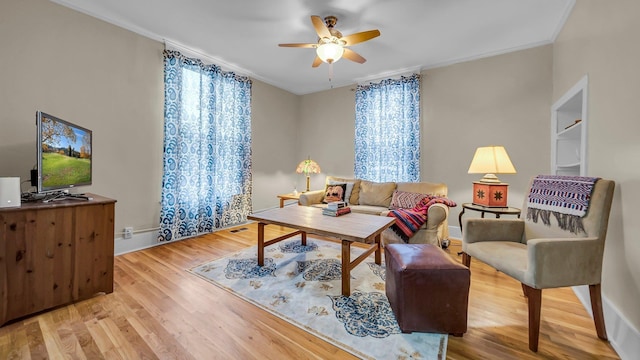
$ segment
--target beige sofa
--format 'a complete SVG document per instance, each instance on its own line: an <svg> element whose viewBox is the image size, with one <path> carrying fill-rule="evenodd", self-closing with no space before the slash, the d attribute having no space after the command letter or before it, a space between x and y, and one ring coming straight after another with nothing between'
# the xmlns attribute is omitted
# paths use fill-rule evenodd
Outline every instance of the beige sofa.
<svg viewBox="0 0 640 360"><path fill-rule="evenodd" d="M379 183L356 179L339 178L327 176L325 184L338 183L352 183L353 187L349 199L345 199L353 212L384 216L388 214L394 190L447 197L447 184L439 183L420 182L414 183L403 182L393 183ZM445 204L435 204L429 207L426 224L408 241L412 243L428 243L440 246L442 240L448 239L448 225L447 220L449 209ZM327 205L322 203L325 193L323 189L301 193L298 204L305 206L323 207ZM403 243L402 239L391 229L387 229L382 235L382 244L395 243Z"/></svg>

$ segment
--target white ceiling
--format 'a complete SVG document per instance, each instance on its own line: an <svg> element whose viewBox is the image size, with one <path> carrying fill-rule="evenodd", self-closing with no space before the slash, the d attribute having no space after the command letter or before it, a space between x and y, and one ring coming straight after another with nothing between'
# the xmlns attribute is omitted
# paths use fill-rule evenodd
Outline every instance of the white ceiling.
<svg viewBox="0 0 640 360"><path fill-rule="evenodd" d="M197 55L204 60L217 64L225 70L247 75L296 94L305 94L386 77L551 43L557 36L576 0L286 0L102 0L51 0L154 39L168 42L169 47L181 49L189 56ZM310 20L310 15L326 16L333 15L339 17L336 27L344 36L365 30L380 29L381 36L366 42L354 45L352 49L367 59L367 63L359 64L343 59L333 64L333 82L329 82L329 65L323 64L317 68L310 67L315 55L315 49L277 47L279 43L312 43L318 40Z"/></svg>

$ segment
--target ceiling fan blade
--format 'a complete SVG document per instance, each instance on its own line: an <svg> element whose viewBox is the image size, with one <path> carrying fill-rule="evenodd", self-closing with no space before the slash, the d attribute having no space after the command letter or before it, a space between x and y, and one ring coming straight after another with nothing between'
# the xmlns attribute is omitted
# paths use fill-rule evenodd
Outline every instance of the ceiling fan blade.
<svg viewBox="0 0 640 360"><path fill-rule="evenodd" d="M312 68L313 66L314 68L319 66L322 62L322 60L317 56L316 56L312 64Z"/></svg>
<svg viewBox="0 0 640 360"><path fill-rule="evenodd" d="M367 61L366 60L366 59L352 50L347 48L344 48L344 50L343 57L350 60L361 64Z"/></svg>
<svg viewBox="0 0 640 360"><path fill-rule="evenodd" d="M278 44L278 46L283 47L290 47L309 48L316 48L317 46L317 44L313 43L289 43L285 44Z"/></svg>
<svg viewBox="0 0 640 360"><path fill-rule="evenodd" d="M311 20L315 29L315 30L320 38L324 38L325 37L330 38L331 34L329 30L323 20L319 16L311 15Z"/></svg>
<svg viewBox="0 0 640 360"><path fill-rule="evenodd" d="M347 46L353 45L359 43L369 40L378 36L380 36L380 31L376 29L377 30L371 30L357 33L342 37L341 40L345 41Z"/></svg>

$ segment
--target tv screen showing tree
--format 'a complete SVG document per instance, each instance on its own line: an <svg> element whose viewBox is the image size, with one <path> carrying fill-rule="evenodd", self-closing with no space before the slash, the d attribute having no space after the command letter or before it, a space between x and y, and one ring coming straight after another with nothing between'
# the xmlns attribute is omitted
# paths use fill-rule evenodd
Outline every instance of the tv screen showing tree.
<svg viewBox="0 0 640 360"><path fill-rule="evenodd" d="M82 185L90 185L92 180L92 131L47 114L39 112L38 117L39 139L39 191L43 191L66 188Z"/></svg>

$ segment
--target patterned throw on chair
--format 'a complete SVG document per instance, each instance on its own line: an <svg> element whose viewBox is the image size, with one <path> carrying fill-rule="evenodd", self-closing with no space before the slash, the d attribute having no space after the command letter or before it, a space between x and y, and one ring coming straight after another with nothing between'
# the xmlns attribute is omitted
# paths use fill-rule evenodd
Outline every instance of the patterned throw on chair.
<svg viewBox="0 0 640 360"><path fill-rule="evenodd" d="M585 232L582 222L582 219L587 213L592 192L595 182L601 178L595 177L563 176L550 175L538 175L533 181L528 198L527 209L527 219L537 223L539 217L545 225L550 226L550 215L553 214L557 221L560 228L576 234L580 232Z"/></svg>

